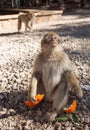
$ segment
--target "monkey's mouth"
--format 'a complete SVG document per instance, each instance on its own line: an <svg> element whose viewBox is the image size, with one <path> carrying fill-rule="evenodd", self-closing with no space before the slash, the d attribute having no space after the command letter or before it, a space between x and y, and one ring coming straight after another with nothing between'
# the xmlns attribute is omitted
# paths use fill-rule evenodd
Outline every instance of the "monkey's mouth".
<svg viewBox="0 0 90 130"><path fill-rule="evenodd" d="M58 45L57 42L58 41L51 41L51 43L52 47L56 47Z"/></svg>

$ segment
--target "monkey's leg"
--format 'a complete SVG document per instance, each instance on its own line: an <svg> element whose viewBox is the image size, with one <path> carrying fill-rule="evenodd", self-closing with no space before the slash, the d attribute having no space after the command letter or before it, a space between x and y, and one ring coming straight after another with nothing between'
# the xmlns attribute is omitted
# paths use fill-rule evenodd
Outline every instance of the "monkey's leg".
<svg viewBox="0 0 90 130"><path fill-rule="evenodd" d="M42 94L46 95L45 88L43 83L41 79L39 79L37 87L37 94Z"/></svg>
<svg viewBox="0 0 90 130"><path fill-rule="evenodd" d="M25 24L25 33L27 30L27 23L23 23Z"/></svg>
<svg viewBox="0 0 90 130"><path fill-rule="evenodd" d="M29 25L29 21L27 24L27 28L30 30L33 28Z"/></svg>
<svg viewBox="0 0 90 130"><path fill-rule="evenodd" d="M31 20L31 24L30 25L32 30L35 18L35 16L33 16L33 18Z"/></svg>
<svg viewBox="0 0 90 130"><path fill-rule="evenodd" d="M67 104L68 100L68 87L66 83L67 82L62 82L57 86L56 91L55 89L53 96L52 94L53 98L53 109L57 111L57 113L63 112L62 111L64 106Z"/></svg>
<svg viewBox="0 0 90 130"><path fill-rule="evenodd" d="M66 85L67 84L63 82L57 86L56 87L51 96L51 100L53 101L52 105L52 109L51 107L52 111L51 112L47 112L45 116L46 121L50 122L51 120L51 122L54 121L58 114L62 111L63 107L67 104L68 98L68 89Z"/></svg>
<svg viewBox="0 0 90 130"><path fill-rule="evenodd" d="M28 25L27 27L28 27L30 31L32 29L32 27Z"/></svg>
<svg viewBox="0 0 90 130"><path fill-rule="evenodd" d="M22 23L20 19L18 17L18 33L20 31Z"/></svg>
<svg viewBox="0 0 90 130"><path fill-rule="evenodd" d="M54 111L50 112L46 112L46 114L44 116L46 122L51 122L55 121L55 119L57 116L57 111L52 110Z"/></svg>
<svg viewBox="0 0 90 130"><path fill-rule="evenodd" d="M83 96L83 92L80 86L79 87L79 83L74 73L70 71L68 71L68 73L67 71L65 75L68 85L69 86L73 89L75 90L77 97L78 95L81 99Z"/></svg>

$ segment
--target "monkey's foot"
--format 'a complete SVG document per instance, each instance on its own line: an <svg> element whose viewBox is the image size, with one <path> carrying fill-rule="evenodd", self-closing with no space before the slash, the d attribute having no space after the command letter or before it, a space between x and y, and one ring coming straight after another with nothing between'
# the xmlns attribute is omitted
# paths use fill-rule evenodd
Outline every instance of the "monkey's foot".
<svg viewBox="0 0 90 130"><path fill-rule="evenodd" d="M53 122L55 119L57 115L57 112L55 111L51 112L47 112L45 116L45 121L48 122Z"/></svg>
<svg viewBox="0 0 90 130"><path fill-rule="evenodd" d="M81 88L78 93L76 95L80 98L84 97L83 96L83 92Z"/></svg>

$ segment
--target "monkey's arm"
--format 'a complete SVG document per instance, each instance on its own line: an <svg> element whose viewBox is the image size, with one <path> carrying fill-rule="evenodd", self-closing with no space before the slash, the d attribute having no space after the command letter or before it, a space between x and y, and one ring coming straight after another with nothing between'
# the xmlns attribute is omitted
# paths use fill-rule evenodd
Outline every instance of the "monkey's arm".
<svg viewBox="0 0 90 130"><path fill-rule="evenodd" d="M78 79L77 79L75 74L71 71L67 71L65 76L67 81L69 87L70 85L71 89L74 89L76 93L76 95L80 97L81 99L83 97L83 93L81 87L79 85Z"/></svg>
<svg viewBox="0 0 90 130"><path fill-rule="evenodd" d="M40 78L40 73L38 72L34 72L32 76L31 81L29 88L28 95L28 99L32 101L35 101L35 98L37 90L37 85Z"/></svg>
<svg viewBox="0 0 90 130"><path fill-rule="evenodd" d="M31 79L31 80L29 87L28 94L28 99L32 101L36 100L35 99L35 98L37 91L37 85L41 76L40 65L40 60L39 56L37 56L35 61L34 64L33 73Z"/></svg>

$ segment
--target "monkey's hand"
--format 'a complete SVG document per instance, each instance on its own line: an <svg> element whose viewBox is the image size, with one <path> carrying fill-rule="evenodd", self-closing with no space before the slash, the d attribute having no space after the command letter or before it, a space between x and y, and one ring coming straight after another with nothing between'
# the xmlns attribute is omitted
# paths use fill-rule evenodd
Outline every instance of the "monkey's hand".
<svg viewBox="0 0 90 130"><path fill-rule="evenodd" d="M36 100L35 96L37 95L33 93L29 93L31 94L28 94L28 100L32 102L35 102Z"/></svg>
<svg viewBox="0 0 90 130"><path fill-rule="evenodd" d="M79 91L78 89L76 95L80 98L84 97L83 96L83 92L81 88L79 88Z"/></svg>
<svg viewBox="0 0 90 130"><path fill-rule="evenodd" d="M28 93L28 100L33 102L37 100L36 99L35 96L36 98L37 87L33 86L30 85Z"/></svg>
<svg viewBox="0 0 90 130"><path fill-rule="evenodd" d="M31 94L30 98L29 99L30 101L35 102L36 100L35 96L37 95Z"/></svg>

